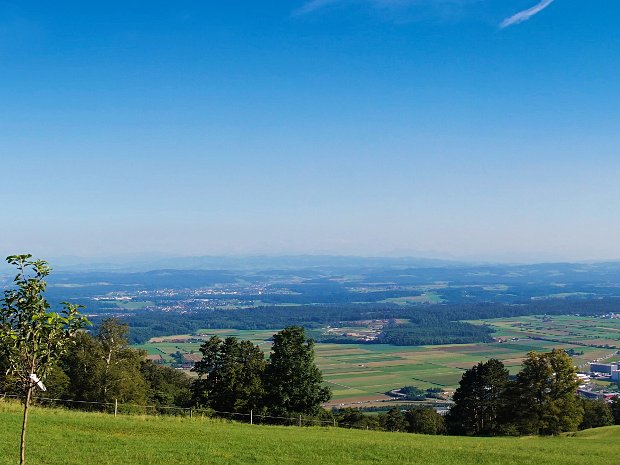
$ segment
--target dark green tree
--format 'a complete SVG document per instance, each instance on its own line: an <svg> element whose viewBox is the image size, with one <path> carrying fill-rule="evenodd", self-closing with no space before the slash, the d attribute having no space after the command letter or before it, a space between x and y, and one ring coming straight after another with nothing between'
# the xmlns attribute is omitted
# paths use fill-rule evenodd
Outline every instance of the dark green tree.
<svg viewBox="0 0 620 465"><path fill-rule="evenodd" d="M129 327L113 317L103 320L98 329L96 339L101 349L100 357L103 361L100 385L101 389L100 399L104 402L113 402L117 400L124 403L132 403L144 405L148 397L148 386L140 371L141 365L146 356L145 352L130 348L127 336Z"/></svg>
<svg viewBox="0 0 620 465"><path fill-rule="evenodd" d="M345 408L338 412L337 417L338 422L338 426L349 428L361 428L366 426L365 419L366 417L362 411L358 409L349 408Z"/></svg>
<svg viewBox="0 0 620 465"><path fill-rule="evenodd" d="M101 402L101 380L103 368L103 361L101 348L96 339L88 333L83 332L76 335L76 343L63 360L63 364L64 372L69 376L69 384L67 397L76 400L91 402Z"/></svg>
<svg viewBox="0 0 620 465"><path fill-rule="evenodd" d="M579 426L580 430L613 425L614 423L614 418L611 407L607 402L603 400L581 399L581 402L584 413L583 418Z"/></svg>
<svg viewBox="0 0 620 465"><path fill-rule="evenodd" d="M384 418L383 425L384 429L391 432L397 432L406 431L407 427L407 423L405 419L405 416L399 408L395 407L388 411Z"/></svg>
<svg viewBox="0 0 620 465"><path fill-rule="evenodd" d="M290 326L274 335L272 350L265 372L264 382L266 393L265 402L268 409L271 413L280 416L295 414L315 415L321 409L321 403L328 401L332 395L329 388L322 386L322 375L314 360L314 342L306 338L304 327Z"/></svg>
<svg viewBox="0 0 620 465"><path fill-rule="evenodd" d="M570 357L563 350L555 349L548 353L529 352L523 363L522 368L510 390L510 409L517 430L522 434L531 434L554 435L564 432L576 431L583 418L583 409L576 393L579 383L576 377L576 370Z"/></svg>
<svg viewBox="0 0 620 465"><path fill-rule="evenodd" d="M265 362L263 354L260 349L249 341L239 341L234 337L227 337L224 341L214 335L199 348L203 356L202 360L196 363L193 369L199 375L199 379L194 382L192 387L194 398L196 403L224 412L238 412L247 413L251 410L257 410L262 403L264 392L262 380L265 368Z"/></svg>
<svg viewBox="0 0 620 465"><path fill-rule="evenodd" d="M409 410L405 412L405 416L408 426L407 430L412 433L432 435L436 435L445 434L446 430L444 417L438 413L433 407L422 407Z"/></svg>
<svg viewBox="0 0 620 465"><path fill-rule="evenodd" d="M610 407L614 420L614 424L619 425L620 425L620 396L615 396L610 403Z"/></svg>
<svg viewBox="0 0 620 465"><path fill-rule="evenodd" d="M161 406L172 406L189 407L191 402L191 380L183 371L159 365L145 359L140 366L140 373L144 378L148 386L148 403L152 405Z"/></svg>
<svg viewBox="0 0 620 465"><path fill-rule="evenodd" d="M127 333L128 327L116 319L103 319L95 337L85 333L80 334L75 345L65 358L63 363L64 369L69 378L69 389L70 397L77 400L106 403L120 402L145 405L149 396L148 392L149 386L140 370L146 357L143 351L132 349L128 346Z"/></svg>
<svg viewBox="0 0 620 465"><path fill-rule="evenodd" d="M346 428L372 429L374 430L382 428L382 423L377 416L373 416L365 414L360 409L346 408L337 412L336 417L338 426Z"/></svg>
<svg viewBox="0 0 620 465"><path fill-rule="evenodd" d="M9 362L3 347L0 347L0 392L13 395L19 394L21 386L16 383L14 379L10 379L7 375L9 371Z"/></svg>
<svg viewBox="0 0 620 465"><path fill-rule="evenodd" d="M317 423L317 425L322 426L332 426L337 420L337 416L333 410L321 409L318 414L313 418Z"/></svg>
<svg viewBox="0 0 620 465"><path fill-rule="evenodd" d="M44 260L32 260L31 254L8 256L6 261L17 268L18 272L13 282L15 286L4 291L4 297L0 302L0 349L5 371L6 381L15 383L23 397L24 408L20 448L20 464L25 463L25 444L28 420L28 411L33 391L37 385L41 387L40 381L44 381L74 342L74 335L89 322L79 314L77 305L64 303L64 309L59 313L51 312L49 304L43 295L46 289L46 278L52 270Z"/></svg>
<svg viewBox="0 0 620 465"><path fill-rule="evenodd" d="M447 418L448 428L451 434L470 435L491 435L500 433L500 415L506 402L505 392L509 377L509 372L499 360L491 359L484 363L480 363L465 372L453 397L455 403L450 410Z"/></svg>
<svg viewBox="0 0 620 465"><path fill-rule="evenodd" d="M47 389L45 396L51 399L64 399L68 397L69 391L70 379L61 367L60 365L55 365L47 375L45 384Z"/></svg>

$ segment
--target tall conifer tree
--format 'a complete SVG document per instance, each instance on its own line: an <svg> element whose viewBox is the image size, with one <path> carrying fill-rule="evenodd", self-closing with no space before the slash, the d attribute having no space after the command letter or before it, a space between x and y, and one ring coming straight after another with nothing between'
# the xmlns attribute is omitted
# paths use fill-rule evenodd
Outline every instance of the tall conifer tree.
<svg viewBox="0 0 620 465"><path fill-rule="evenodd" d="M331 395L329 388L322 386L322 375L314 360L314 341L306 339L303 327L291 326L274 335L272 351L265 373L266 404L270 412L277 415L302 414L313 415L317 414L322 403L330 399Z"/></svg>

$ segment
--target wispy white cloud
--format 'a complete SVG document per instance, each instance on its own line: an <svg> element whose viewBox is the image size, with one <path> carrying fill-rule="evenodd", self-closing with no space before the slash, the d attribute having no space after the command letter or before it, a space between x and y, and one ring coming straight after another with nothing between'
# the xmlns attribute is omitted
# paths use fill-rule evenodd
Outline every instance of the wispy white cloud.
<svg viewBox="0 0 620 465"><path fill-rule="evenodd" d="M295 14L303 14L310 13L323 7L331 4L338 3L340 0L311 0L305 3L305 4L295 11Z"/></svg>
<svg viewBox="0 0 620 465"><path fill-rule="evenodd" d="M384 9L394 7L401 11L407 7L415 7L416 10L431 9L436 13L441 12L448 14L473 7L476 4L483 3L487 0L307 0L301 7L294 11L294 15L300 15L309 14L326 7L335 6L342 6L358 4L369 4L375 7ZM528 20L552 4L556 0L541 0L535 6L521 11L503 20L499 26L505 28Z"/></svg>
<svg viewBox="0 0 620 465"><path fill-rule="evenodd" d="M519 12L505 19L500 23L500 27L503 28L526 21L552 4L556 0L542 0L536 5L528 9Z"/></svg>
<svg viewBox="0 0 620 465"><path fill-rule="evenodd" d="M475 3L482 0L308 0L293 13L301 15L314 12L324 7L335 5L358 4L363 3L370 4L378 8L403 7L416 6L420 7L429 6L456 5L464 5L470 3Z"/></svg>

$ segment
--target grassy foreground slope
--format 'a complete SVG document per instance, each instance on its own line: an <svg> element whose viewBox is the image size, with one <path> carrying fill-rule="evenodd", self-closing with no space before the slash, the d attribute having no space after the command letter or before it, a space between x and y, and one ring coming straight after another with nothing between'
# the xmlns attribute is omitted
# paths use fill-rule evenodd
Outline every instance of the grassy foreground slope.
<svg viewBox="0 0 620 465"><path fill-rule="evenodd" d="M547 438L467 438L441 437L328 428L312 428L257 426L205 419L121 416L116 418L109 415L34 408L32 412L26 461L32 464L160 464L164 465L191 464L346 464L513 465L581 465L585 463L613 463L620 437L620 427L608 427L577 434L573 437ZM18 463L20 420L19 405L0 402L0 465Z"/></svg>

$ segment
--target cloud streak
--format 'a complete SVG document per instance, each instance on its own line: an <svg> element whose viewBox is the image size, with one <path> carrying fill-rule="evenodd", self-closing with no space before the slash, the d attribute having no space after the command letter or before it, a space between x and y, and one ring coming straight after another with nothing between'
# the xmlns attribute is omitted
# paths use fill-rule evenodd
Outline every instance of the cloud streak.
<svg viewBox="0 0 620 465"><path fill-rule="evenodd" d="M358 4L369 4L378 8L384 8L399 7L403 8L412 7L416 7L416 9L429 8L460 7L465 8L477 3L482 3L486 0L307 0L302 6L293 12L294 15L303 15L312 13L325 7L334 6L342 6ZM499 25L500 28L504 28L524 22L528 20L551 5L556 0L539 0L538 3L530 8L523 10L504 19Z"/></svg>
<svg viewBox="0 0 620 465"><path fill-rule="evenodd" d="M556 0L542 0L536 5L528 9L519 12L503 20L500 24L500 28L505 28L526 21L546 8Z"/></svg>
<svg viewBox="0 0 620 465"><path fill-rule="evenodd" d="M342 5L361 4L366 3L378 8L388 8L392 7L396 8L400 7L403 8L415 6L418 7L439 6L452 5L465 5L469 3L475 3L483 0L307 0L301 7L295 10L294 14L301 15L311 13L328 6L335 5Z"/></svg>
<svg viewBox="0 0 620 465"><path fill-rule="evenodd" d="M295 11L295 13L300 15L310 13L323 7L337 2L339 0L311 0L306 2L303 6Z"/></svg>

